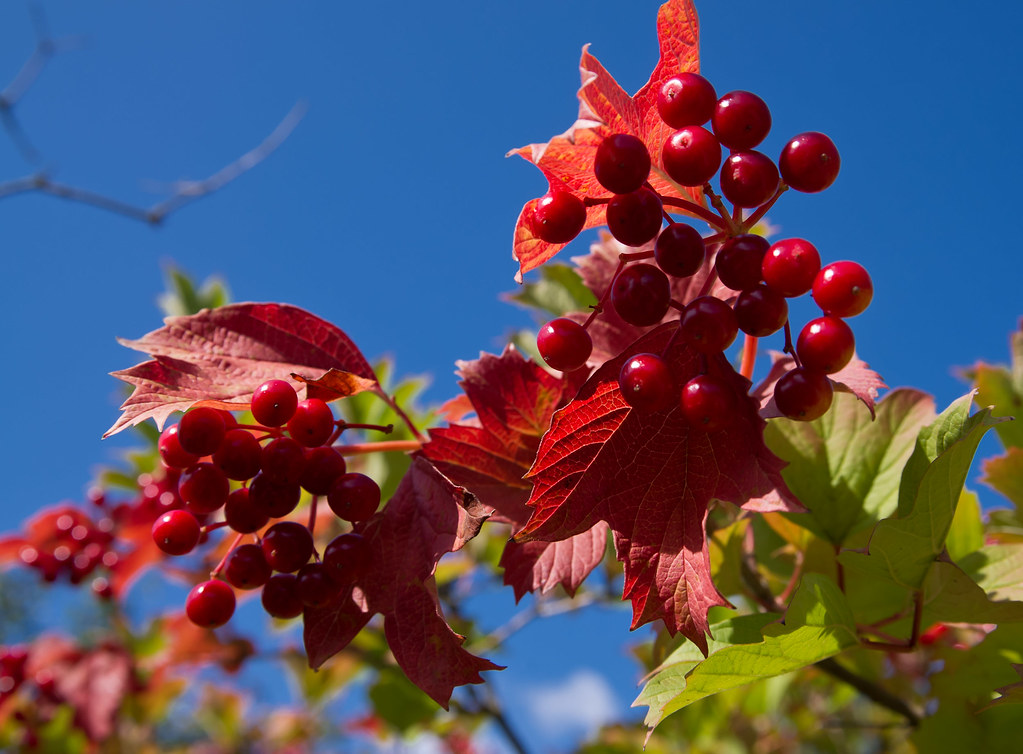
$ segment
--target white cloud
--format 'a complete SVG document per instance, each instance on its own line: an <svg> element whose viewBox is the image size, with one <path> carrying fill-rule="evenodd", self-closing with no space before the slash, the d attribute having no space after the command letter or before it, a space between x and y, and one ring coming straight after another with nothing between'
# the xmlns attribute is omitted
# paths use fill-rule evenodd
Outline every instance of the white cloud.
<svg viewBox="0 0 1023 754"><path fill-rule="evenodd" d="M593 670L579 669L560 683L531 687L524 696L525 703L540 732L546 737L562 739L566 734L586 738L603 725L620 719L621 706L607 681Z"/></svg>

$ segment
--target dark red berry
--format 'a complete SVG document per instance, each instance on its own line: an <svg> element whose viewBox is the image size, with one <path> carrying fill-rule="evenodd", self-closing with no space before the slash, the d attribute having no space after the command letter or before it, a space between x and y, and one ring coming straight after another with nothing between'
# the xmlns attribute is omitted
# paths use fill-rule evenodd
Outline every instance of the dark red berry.
<svg viewBox="0 0 1023 754"><path fill-rule="evenodd" d="M698 375L685 384L680 395L680 406L687 421L694 428L707 432L716 431L727 427L735 421L737 414L737 398L726 382L719 378L711 375Z"/></svg>
<svg viewBox="0 0 1023 754"><path fill-rule="evenodd" d="M707 79L695 73L686 72L666 81L659 91L655 105L661 118L669 127L677 129L705 123L712 117L717 100L717 96L713 86Z"/></svg>
<svg viewBox="0 0 1023 754"><path fill-rule="evenodd" d="M171 555L183 555L192 551L199 541L201 530L200 525L196 517L187 511L179 509L165 513L154 522L152 529L152 535L155 542L162 551Z"/></svg>
<svg viewBox="0 0 1023 754"><path fill-rule="evenodd" d="M293 414L297 406L298 400L296 392L290 383L277 379L271 379L259 386L253 394L251 405L251 411L256 421L260 424L267 427L277 427L285 425Z"/></svg>
<svg viewBox="0 0 1023 754"><path fill-rule="evenodd" d="M856 262L844 260L829 264L820 270L814 281L812 288L812 297L825 313L840 317L850 317L862 313L870 304L873 294L872 280L866 270Z"/></svg>
<svg viewBox="0 0 1023 754"><path fill-rule="evenodd" d="M179 431L179 424L168 427L161 433L158 443L159 454L164 464L171 468L184 469L198 462L199 456L185 451L181 446L178 435Z"/></svg>
<svg viewBox="0 0 1023 754"><path fill-rule="evenodd" d="M659 234L655 243L654 253L657 264L666 274L679 278L689 277L699 270L703 263L706 255L705 243L699 232L693 227L685 223L672 222Z"/></svg>
<svg viewBox="0 0 1023 754"><path fill-rule="evenodd" d="M301 489L298 483L278 482L273 480L261 473L252 480L249 485L249 505L269 518L280 518L288 515L297 507L301 497Z"/></svg>
<svg viewBox="0 0 1023 754"><path fill-rule="evenodd" d="M791 419L803 421L811 421L823 416L831 405L833 394L832 384L825 374L798 367L783 375L775 385L774 396L778 410L785 416Z"/></svg>
<svg viewBox="0 0 1023 754"><path fill-rule="evenodd" d="M541 240L553 244L565 244L571 241L582 231L586 221L586 208L582 200L568 191L554 191L540 198L533 207L531 228L535 236Z"/></svg>
<svg viewBox="0 0 1023 754"><path fill-rule="evenodd" d="M186 600L186 615L192 623L200 627L212 629L226 624L235 612L236 600L233 590L225 581L211 580L199 584L192 589Z"/></svg>
<svg viewBox="0 0 1023 754"><path fill-rule="evenodd" d="M225 435L219 447L213 455L213 463L221 469L229 479L242 481L252 478L260 471L262 449L259 442L253 434L247 430L241 429L231 429Z"/></svg>
<svg viewBox="0 0 1023 754"><path fill-rule="evenodd" d="M824 316L810 321L801 330L796 343L796 351L802 366L809 370L826 374L832 374L839 371L849 363L855 351L855 339L851 328L840 318L833 316Z"/></svg>
<svg viewBox="0 0 1023 754"><path fill-rule="evenodd" d="M566 318L558 318L541 327L537 337L537 348L544 361L554 369L566 372L575 370L584 366L592 351L592 341L586 330L579 324Z"/></svg>
<svg viewBox="0 0 1023 754"><path fill-rule="evenodd" d="M619 384L623 397L630 406L645 412L655 412L666 408L673 404L675 397L675 389L669 368L660 356L648 352L632 356L623 363L619 376Z"/></svg>
<svg viewBox="0 0 1023 754"><path fill-rule="evenodd" d="M362 535L356 532L348 532L337 537L328 544L323 553L323 562L329 575L338 583L343 584L351 583L363 572L368 552L368 543Z"/></svg>
<svg viewBox="0 0 1023 754"><path fill-rule="evenodd" d="M651 241L657 236L662 224L662 202L656 193L645 187L626 194L617 194L609 201L606 211L606 221L611 235L624 245L636 247L641 246Z"/></svg>
<svg viewBox="0 0 1023 754"><path fill-rule="evenodd" d="M712 117L712 128L720 143L732 150L748 150L758 145L769 133L772 121L768 106L758 95L745 91L733 91L722 96L716 104Z"/></svg>
<svg viewBox="0 0 1023 754"><path fill-rule="evenodd" d="M607 190L617 194L625 194L639 189L646 181L650 172L651 160L645 144L636 136L622 133L612 135L604 139L598 147L594 159L594 172L598 182Z"/></svg>
<svg viewBox="0 0 1023 754"><path fill-rule="evenodd" d="M179 479L178 489L180 497L192 512L198 514L206 514L214 512L224 505L228 496L230 488L229 482L225 474L212 463L198 463L187 469L182 473Z"/></svg>
<svg viewBox="0 0 1023 754"><path fill-rule="evenodd" d="M323 607L336 599L340 594L339 584L331 578L323 564L314 562L305 565L297 572L297 587L300 599L305 606L312 607Z"/></svg>
<svg viewBox="0 0 1023 754"><path fill-rule="evenodd" d="M757 286L762 280L762 261L770 244L764 237L753 234L745 234L729 238L723 242L715 259L715 268L722 283L730 289L742 291L749 290Z"/></svg>
<svg viewBox="0 0 1023 754"><path fill-rule="evenodd" d="M733 306L738 326L744 333L756 337L762 337L772 334L783 327L788 318L788 305L784 296L762 283L754 288L740 293Z"/></svg>
<svg viewBox="0 0 1023 754"><path fill-rule="evenodd" d="M263 587L261 601L264 609L270 616L281 619L287 619L294 618L302 614L303 604L298 592L296 575L290 574L274 574Z"/></svg>
<svg viewBox="0 0 1023 754"><path fill-rule="evenodd" d="M661 321L667 312L671 295L670 284L664 272L656 266L645 263L638 263L627 267L618 274L613 283L610 298L614 309L622 319L631 324L642 327L652 325Z"/></svg>
<svg viewBox="0 0 1023 754"><path fill-rule="evenodd" d="M272 570L266 559L262 549L259 545L249 543L238 546L230 552L225 560L223 571L223 575L227 582L236 588L246 590L258 588L264 585L271 576Z"/></svg>
<svg viewBox="0 0 1023 754"><path fill-rule="evenodd" d="M262 539L262 549L268 563L274 570L284 573L294 572L309 561L314 549L312 537L308 529L298 522L283 521L275 524L268 529Z"/></svg>
<svg viewBox="0 0 1023 754"><path fill-rule="evenodd" d="M187 452L201 457L211 455L217 450L225 434L226 428L223 413L217 409L210 407L200 407L192 409L185 413L178 425L178 439L182 448Z"/></svg>
<svg viewBox="0 0 1023 754"><path fill-rule="evenodd" d="M381 497L380 488L374 480L364 474L352 472L340 476L332 485L327 496L328 504L337 516L345 520L354 522L368 520L376 511L379 505Z"/></svg>
<svg viewBox="0 0 1023 754"><path fill-rule="evenodd" d="M819 251L809 242L800 238L782 239L771 245L764 257L762 265L763 279L769 287L787 297L798 297L809 291L821 267Z"/></svg>
<svg viewBox="0 0 1023 754"><path fill-rule="evenodd" d="M316 447L307 451L304 469L300 483L302 488L315 495L326 495L335 480L346 472L346 463L344 458L334 447Z"/></svg>
<svg viewBox="0 0 1023 754"><path fill-rule="evenodd" d="M296 440L288 437L280 437L269 443L262 449L260 461L263 476L277 483L299 484L305 467L305 452Z"/></svg>
<svg viewBox="0 0 1023 754"><path fill-rule="evenodd" d="M736 206L746 208L758 207L771 199L779 188L780 182L778 169L770 158L760 152L752 151L744 151L731 153L725 160L721 170L720 185L723 195Z"/></svg>
<svg viewBox="0 0 1023 754"><path fill-rule="evenodd" d="M251 502L248 488L240 488L230 493L224 508L224 517L230 528L239 533L253 533L266 526L270 517L266 510L259 507Z"/></svg>
<svg viewBox="0 0 1023 754"><path fill-rule="evenodd" d="M819 192L829 187L837 177L840 167L840 158L836 147L831 139L823 133L815 132L807 132L798 135L788 142L780 155L779 164L782 178L789 187L802 192Z"/></svg>
<svg viewBox="0 0 1023 754"><path fill-rule="evenodd" d="M721 164L721 145L713 134L700 126L688 126L677 131L667 138L662 146L661 159L665 171L672 180L683 186L701 186L713 178Z"/></svg>
<svg viewBox="0 0 1023 754"><path fill-rule="evenodd" d="M696 298L686 306L680 320L680 327L687 342L696 350L702 353L720 353L730 346L737 336L738 328L733 308L723 300L710 296Z"/></svg>
<svg viewBox="0 0 1023 754"><path fill-rule="evenodd" d="M301 445L307 448L322 446L330 437L335 427L335 418L330 408L323 400L316 398L309 398L299 403L293 416L287 423L287 429L292 438Z"/></svg>

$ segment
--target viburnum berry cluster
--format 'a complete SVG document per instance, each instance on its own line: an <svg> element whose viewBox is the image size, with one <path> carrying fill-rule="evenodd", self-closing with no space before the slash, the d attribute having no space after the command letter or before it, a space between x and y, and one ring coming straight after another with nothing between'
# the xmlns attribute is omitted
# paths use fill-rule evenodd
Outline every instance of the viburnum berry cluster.
<svg viewBox="0 0 1023 754"><path fill-rule="evenodd" d="M274 618L295 618L307 607L323 607L352 587L365 553L363 537L353 530L339 534L319 554L314 539L318 502L324 499L337 518L352 524L370 519L381 502L381 490L375 481L362 473L348 471L342 451L332 445L346 428L374 429L389 432L391 427L349 424L335 418L329 404L317 397L301 400L290 382L273 378L259 386L252 395L251 410L255 424L239 424L230 411L208 406L194 407L183 415L179 423L165 428L159 439L159 451L163 464L179 476L177 491L183 506L166 512L153 523L152 536L158 547L171 556L191 553L208 533L224 527L237 534L209 579L196 585L186 599L186 615L197 625L213 629L230 621L236 604L235 590L261 589L263 608ZM304 491L312 497L308 523L286 520L298 507Z"/></svg>
<svg viewBox="0 0 1023 754"><path fill-rule="evenodd" d="M582 368L591 360L590 324L609 306L627 324L645 329L676 317L678 339L703 356L726 352L741 331L746 337L743 374L749 378L757 339L784 330L784 351L793 357L796 367L781 376L773 391L779 413L803 421L821 417L832 403L832 375L847 367L855 353L855 339L846 319L865 311L874 291L868 272L856 262L844 260L822 266L820 253L812 243L799 237L770 242L752 230L787 188L810 193L826 190L839 175L840 157L832 139L820 132L800 133L785 143L777 162L756 149L770 132L772 118L766 102L749 91L733 91L719 97L710 81L697 73L684 72L665 81L657 93L656 111L668 134L654 156L640 137L629 133L609 133L595 148L592 168L596 183L611 195L579 198L566 186L553 189L534 205L527 221L536 237L548 244L562 244L574 239L587 223L587 208L604 205L607 229L618 242L634 249L620 254L618 267L590 316L580 322L563 316L544 325L537 337L537 348L549 367L566 372ZM677 403L693 428L712 432L727 426L735 408L733 393L720 379L704 372L678 386L660 353L641 353L624 362L618 381L625 400L637 410L656 412ZM787 300L809 293L823 314L804 324L793 344ZM699 198L700 202L661 194L651 183L652 170ZM684 281L709 268L698 289L683 300L672 296L673 281ZM693 215L711 227L708 235L673 217L671 213ZM710 183L717 175L720 194Z"/></svg>

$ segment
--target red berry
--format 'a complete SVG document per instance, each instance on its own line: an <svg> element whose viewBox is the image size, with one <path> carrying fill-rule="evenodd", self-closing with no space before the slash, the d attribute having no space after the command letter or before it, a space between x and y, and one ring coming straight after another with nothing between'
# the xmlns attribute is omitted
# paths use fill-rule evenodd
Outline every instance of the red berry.
<svg viewBox="0 0 1023 754"><path fill-rule="evenodd" d="M791 419L803 421L811 421L823 416L831 405L833 394L832 384L825 374L798 367L784 374L775 385L774 396L777 407L782 414Z"/></svg>
<svg viewBox="0 0 1023 754"><path fill-rule="evenodd" d="M715 135L721 144L732 150L748 150L758 145L769 133L772 121L768 106L758 95L745 91L733 91L722 96L716 104L712 117L712 127Z"/></svg>
<svg viewBox="0 0 1023 754"><path fill-rule="evenodd" d="M586 220L586 208L582 200L568 191L556 190L540 198L533 207L531 228L535 236L541 240L553 244L565 244L573 240L584 228Z"/></svg>
<svg viewBox="0 0 1023 754"><path fill-rule="evenodd" d="M647 353L642 353L627 359L622 366L619 376L619 384L624 398L629 405L643 412L655 412L666 408L674 402L675 389L669 368L659 355Z"/></svg>
<svg viewBox="0 0 1023 754"><path fill-rule="evenodd" d="M346 472L346 463L344 458L334 447L318 447L307 450L304 468L300 482L302 488L315 495L326 495L335 480Z"/></svg>
<svg viewBox="0 0 1023 754"><path fill-rule="evenodd" d="M217 450L226 432L225 422L223 413L217 409L205 406L192 409L185 413L178 425L178 438L182 448L187 452L201 457L211 455Z"/></svg>
<svg viewBox="0 0 1023 754"><path fill-rule="evenodd" d="M168 427L161 433L158 443L159 454L164 464L171 468L184 469L198 462L199 456L185 451L181 446L179 438L179 424Z"/></svg>
<svg viewBox="0 0 1023 754"><path fill-rule="evenodd" d="M152 529L153 538L158 547L164 552L171 555L183 555L192 551L199 541L201 533L201 527L195 516L185 510L177 509L168 512L158 518L154 523Z"/></svg>
<svg viewBox="0 0 1023 754"><path fill-rule="evenodd" d="M812 286L812 297L825 313L840 317L850 317L862 313L868 306L872 299L873 289L871 278L865 269L856 262L843 260L826 265L817 275Z"/></svg>
<svg viewBox="0 0 1023 754"><path fill-rule="evenodd" d="M918 640L921 645L928 646L936 644L949 631L949 626L943 623L936 623L921 633Z"/></svg>
<svg viewBox="0 0 1023 754"><path fill-rule="evenodd" d="M368 543L362 535L356 532L348 532L337 537L328 544L324 551L323 562L329 575L337 582L343 584L353 582L364 569L366 559L368 555Z"/></svg>
<svg viewBox="0 0 1023 754"><path fill-rule="evenodd" d="M651 162L646 146L642 140L630 134L614 134L604 139L597 148L594 160L594 172L598 182L606 189L616 194L627 194L640 188L646 181L650 172Z"/></svg>
<svg viewBox="0 0 1023 754"><path fill-rule="evenodd" d="M687 342L696 350L702 353L720 353L730 346L737 336L738 328L733 308L720 299L710 296L703 296L692 301L685 307L680 320L680 327Z"/></svg>
<svg viewBox="0 0 1023 754"><path fill-rule="evenodd" d="M264 585L270 577L272 572L261 547L255 544L249 543L238 546L230 552L225 560L223 571L223 575L227 582L236 588L246 590L258 588Z"/></svg>
<svg viewBox="0 0 1023 754"><path fill-rule="evenodd" d="M803 367L809 370L826 374L836 373L847 365L855 352L855 342L852 330L842 319L832 316L823 316L807 323L800 332L796 345L796 351Z"/></svg>
<svg viewBox="0 0 1023 754"><path fill-rule="evenodd" d="M260 460L263 475L275 483L299 484L305 467L306 458L305 452L296 440L288 437L282 437L274 440L266 445L262 450Z"/></svg>
<svg viewBox="0 0 1023 754"><path fill-rule="evenodd" d="M713 134L700 126L688 126L673 133L662 145L661 160L665 171L673 181L684 186L701 186L712 179L721 164L721 145Z"/></svg>
<svg viewBox="0 0 1023 754"><path fill-rule="evenodd" d="M746 208L758 207L773 198L780 184L778 169L770 158L760 152L752 151L730 153L721 169L720 185L723 195L736 206Z"/></svg>
<svg viewBox="0 0 1023 754"><path fill-rule="evenodd" d="M242 481L252 478L260 471L262 449L259 442L253 434L247 430L241 429L231 429L225 435L219 447L213 455L213 463L223 471L228 478L238 481Z"/></svg>
<svg viewBox="0 0 1023 754"><path fill-rule="evenodd" d="M309 563L301 568L297 574L297 586L299 597L304 605L310 607L323 607L336 599L340 594L340 586L329 576L325 566L320 563Z"/></svg>
<svg viewBox="0 0 1023 754"><path fill-rule="evenodd" d="M309 561L314 549L312 537L308 529L303 525L296 522L284 521L275 524L268 529L262 539L262 549L267 561L274 570L284 573L294 572Z"/></svg>
<svg viewBox="0 0 1023 754"><path fill-rule="evenodd" d="M701 125L709 120L714 112L717 96L713 86L707 79L695 73L686 72L666 81L660 89L656 102L656 106L661 119L672 128L678 129L694 125Z"/></svg>
<svg viewBox="0 0 1023 754"><path fill-rule="evenodd" d="M303 604L298 592L296 575L290 574L274 574L263 587L261 601L266 612L273 617L281 619L290 619L302 614Z"/></svg>
<svg viewBox="0 0 1023 754"><path fill-rule="evenodd" d="M178 489L180 497L192 512L198 514L206 514L214 512L224 505L228 496L230 488L229 482L226 476L221 470L211 463L198 463L189 468L182 473L179 479Z"/></svg>
<svg viewBox="0 0 1023 754"><path fill-rule="evenodd" d="M690 380L683 388L680 399L680 406L687 421L692 427L707 432L716 431L727 427L735 421L737 414L737 399L727 383L721 379L710 375L700 375Z"/></svg>
<svg viewBox="0 0 1023 754"><path fill-rule="evenodd" d="M264 510L251 502L249 488L240 488L230 493L224 508L224 516L227 523L233 530L239 533L253 533L266 526L269 520L269 514Z"/></svg>
<svg viewBox="0 0 1023 754"><path fill-rule="evenodd" d="M233 591L229 585L223 581L217 580L211 580L199 584L192 589L186 600L186 614L190 621L200 627L212 629L226 624L233 615L236 605L236 599Z"/></svg>
<svg viewBox="0 0 1023 754"><path fill-rule="evenodd" d="M297 507L301 497L301 489L298 483L276 481L260 473L249 483L249 505L269 518L280 518L288 515Z"/></svg>
<svg viewBox="0 0 1023 754"><path fill-rule="evenodd" d="M762 283L754 288L740 293L733 306L738 326L743 332L755 337L762 337L772 334L783 327L788 318L788 305L784 296Z"/></svg>
<svg viewBox="0 0 1023 754"><path fill-rule="evenodd" d="M756 287L762 280L762 260L770 244L764 237L753 234L745 234L729 238L723 242L715 259L715 268L719 278L724 285L734 290L745 291Z"/></svg>
<svg viewBox="0 0 1023 754"><path fill-rule="evenodd" d="M829 187L837 177L840 167L840 158L836 147L831 139L823 133L815 132L808 132L797 135L787 143L780 156L779 163L782 178L791 188L803 192L819 192Z"/></svg>
<svg viewBox="0 0 1023 754"><path fill-rule="evenodd" d="M768 286L786 297L798 297L809 291L821 267L819 251L809 242L800 238L782 239L771 246L763 260L762 267L763 279Z"/></svg>
<svg viewBox="0 0 1023 754"><path fill-rule="evenodd" d="M379 505L381 497L380 488L374 480L364 474L352 472L343 475L336 479L329 491L327 497L328 504L337 516L345 520L354 522L368 520L376 511Z"/></svg>
<svg viewBox="0 0 1023 754"><path fill-rule="evenodd" d="M667 312L671 296L670 284L665 273L655 266L645 263L637 263L622 270L615 279L611 289L610 300L615 310L622 319L631 324L642 327L652 325L661 321Z"/></svg>
<svg viewBox="0 0 1023 754"><path fill-rule="evenodd" d="M693 227L685 223L672 222L658 234L654 249L655 259L659 267L670 276L683 278L691 276L701 268L706 255L705 243L699 232Z"/></svg>
<svg viewBox="0 0 1023 754"><path fill-rule="evenodd" d="M256 421L260 424L267 427L277 427L285 425L293 414L298 402L297 394L291 384L285 381L277 379L271 379L259 386L253 394L251 405L251 411Z"/></svg>
<svg viewBox="0 0 1023 754"><path fill-rule="evenodd" d="M657 236L662 224L662 202L656 193L645 186L633 192L625 194L617 194L609 201L606 211L606 220L609 231L618 241L627 246L638 247L650 242Z"/></svg>
<svg viewBox="0 0 1023 754"><path fill-rule="evenodd" d="M287 423L287 429L292 438L301 445L307 448L322 446L330 437L335 427L335 418L330 408L323 400L316 398L309 398L299 403L293 416Z"/></svg>
<svg viewBox="0 0 1023 754"><path fill-rule="evenodd" d="M584 366L592 351L592 341L586 330L579 324L566 318L558 318L541 327L537 337L537 348L544 361L554 369L566 372L575 370Z"/></svg>

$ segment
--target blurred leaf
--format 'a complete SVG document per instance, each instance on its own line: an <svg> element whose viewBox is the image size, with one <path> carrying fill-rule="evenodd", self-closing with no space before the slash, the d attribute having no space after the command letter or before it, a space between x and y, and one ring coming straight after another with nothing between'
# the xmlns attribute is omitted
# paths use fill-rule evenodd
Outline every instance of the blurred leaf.
<svg viewBox="0 0 1023 754"><path fill-rule="evenodd" d="M1004 599L1023 600L1023 544L997 544L985 546L963 558L960 566L994 599Z"/></svg>
<svg viewBox="0 0 1023 754"><path fill-rule="evenodd" d="M1023 622L1023 601L993 601L983 589L955 564L936 561L929 571L924 583L924 611L923 625L930 625L937 622L977 624Z"/></svg>
<svg viewBox="0 0 1023 754"><path fill-rule="evenodd" d="M207 278L197 290L189 274L172 267L167 270L167 291L158 297L158 305L166 316L185 316L195 314L205 308L211 309L226 305L231 298L225 283L221 279L214 277Z"/></svg>
<svg viewBox="0 0 1023 754"><path fill-rule="evenodd" d="M506 294L505 298L528 308L537 309L547 314L557 317L569 312L585 311L597 303L597 298L584 283L575 268L564 264L548 264L540 269L540 279L534 282L526 282L516 293Z"/></svg>
<svg viewBox="0 0 1023 754"><path fill-rule="evenodd" d="M1013 447L1023 448L1023 331L1012 334L1010 343L1012 367L995 366L980 363L968 372L973 381L977 391L975 400L980 407L992 406L993 415L1015 417L1018 421L1003 423L996 430L1003 444L1007 449Z"/></svg>
<svg viewBox="0 0 1023 754"><path fill-rule="evenodd" d="M315 672L309 668L307 657L297 650L290 650L284 653L285 665L294 679L307 706L317 707L325 703L341 692L348 683L365 667L356 653L351 651L342 651Z"/></svg>
<svg viewBox="0 0 1023 754"><path fill-rule="evenodd" d="M952 560L958 563L966 556L980 549L984 544L984 531L980 503L977 494L965 488L960 496L946 542L946 547Z"/></svg>
<svg viewBox="0 0 1023 754"><path fill-rule="evenodd" d="M1004 455L992 458L986 459L983 465L984 476L981 481L990 486L1010 500L1016 508L1017 518L1023 518L1023 448L1015 447L1010 447ZM1023 416L1015 423L1023 425Z"/></svg>
<svg viewBox="0 0 1023 754"><path fill-rule="evenodd" d="M376 714L393 728L402 733L408 732L412 727L430 720L438 711L437 705L424 693L414 685L399 671L389 667L382 668L376 681L369 689L368 695Z"/></svg>

